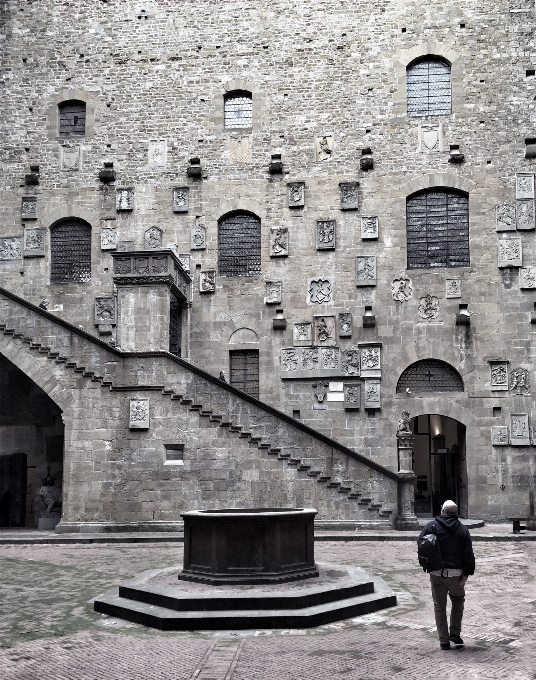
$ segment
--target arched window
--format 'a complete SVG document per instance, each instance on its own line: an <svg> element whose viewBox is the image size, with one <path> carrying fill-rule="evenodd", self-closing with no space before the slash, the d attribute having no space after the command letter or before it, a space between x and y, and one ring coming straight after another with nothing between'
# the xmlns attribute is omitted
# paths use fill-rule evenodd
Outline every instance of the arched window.
<svg viewBox="0 0 536 680"><path fill-rule="evenodd" d="M60 103L58 107L59 134L66 137L75 136L84 136L86 129L86 103L76 100L70 100Z"/></svg>
<svg viewBox="0 0 536 680"><path fill-rule="evenodd" d="M227 129L252 129L252 97L251 93L242 91L235 91L225 96L224 103L224 127Z"/></svg>
<svg viewBox="0 0 536 680"><path fill-rule="evenodd" d="M407 112L409 116L442 115L451 113L451 68L449 64L436 57L425 57L414 62L407 67Z"/></svg>
<svg viewBox="0 0 536 680"><path fill-rule="evenodd" d="M469 266L469 219L468 196L460 192L444 189L430 189L411 196L407 200L406 218L407 236L407 269L445 268Z"/></svg>
<svg viewBox="0 0 536 680"><path fill-rule="evenodd" d="M464 392L464 386L462 378L458 372L449 364L440 360L430 359L426 359L414 363L404 370L398 381L396 389L396 393L403 393L408 390L415 393L426 392Z"/></svg>
<svg viewBox="0 0 536 680"><path fill-rule="evenodd" d="M220 220L218 228L219 274L223 276L253 276L261 274L261 223L259 218L250 213L241 212L233 214Z"/></svg>
<svg viewBox="0 0 536 680"><path fill-rule="evenodd" d="M91 226L85 222L75 219L61 221L51 229L51 283L83 283L91 280Z"/></svg>

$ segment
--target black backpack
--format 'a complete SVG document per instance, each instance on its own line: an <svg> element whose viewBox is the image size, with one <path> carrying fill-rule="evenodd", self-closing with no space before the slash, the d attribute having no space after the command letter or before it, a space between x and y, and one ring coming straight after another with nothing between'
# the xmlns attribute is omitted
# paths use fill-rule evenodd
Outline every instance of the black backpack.
<svg viewBox="0 0 536 680"><path fill-rule="evenodd" d="M428 573L434 571L443 570L445 567L436 530L435 524L432 524L432 533L424 536L417 539L418 553L418 557L419 563L423 570Z"/></svg>

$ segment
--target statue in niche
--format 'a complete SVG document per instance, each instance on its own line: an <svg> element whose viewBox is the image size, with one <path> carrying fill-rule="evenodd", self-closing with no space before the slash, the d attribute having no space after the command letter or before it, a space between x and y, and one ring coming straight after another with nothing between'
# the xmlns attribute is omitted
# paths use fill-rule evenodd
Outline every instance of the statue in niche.
<svg viewBox="0 0 536 680"><path fill-rule="evenodd" d="M316 328L317 340L321 342L325 342L333 338L331 331L327 324L325 319L323 317L318 320Z"/></svg>
<svg viewBox="0 0 536 680"><path fill-rule="evenodd" d="M47 476L42 481L42 486L38 492L45 506L43 517L50 517L52 511L56 509L59 513L62 505L62 492L60 488L55 486L55 477L51 477L51 469L49 465L47 468Z"/></svg>
<svg viewBox="0 0 536 680"><path fill-rule="evenodd" d="M530 385L530 379L529 372L525 369L514 369L511 374L512 386L509 391L514 391L517 396L531 396Z"/></svg>
<svg viewBox="0 0 536 680"><path fill-rule="evenodd" d="M325 382L317 382L312 385L314 390L319 404L323 402L327 394L329 383Z"/></svg>
<svg viewBox="0 0 536 680"><path fill-rule="evenodd" d="M398 421L397 430L397 434L404 434L411 433L411 429L410 424L411 420L409 412L404 410L401 415Z"/></svg>
<svg viewBox="0 0 536 680"><path fill-rule="evenodd" d="M438 318L439 314L439 301L437 297L427 294L426 296L420 299L420 303L418 309L420 317L425 320L430 321Z"/></svg>

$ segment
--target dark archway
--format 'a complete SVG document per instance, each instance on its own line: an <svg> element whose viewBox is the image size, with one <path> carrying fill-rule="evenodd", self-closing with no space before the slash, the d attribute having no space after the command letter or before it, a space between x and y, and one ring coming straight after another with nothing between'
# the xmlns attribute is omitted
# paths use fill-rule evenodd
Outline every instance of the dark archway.
<svg viewBox="0 0 536 680"><path fill-rule="evenodd" d="M450 499L457 503L460 516L467 517L468 506L466 452L465 442L466 428L464 424L447 416L436 414L426 414L412 418L412 427L414 435L413 458L413 466L416 477L415 488L415 512L417 516L426 517L438 516L443 501Z"/></svg>
<svg viewBox="0 0 536 680"><path fill-rule="evenodd" d="M0 354L0 527L38 527L40 518L47 513L44 500L58 495L62 485L64 444L64 427L61 415L62 411L48 395L16 366ZM60 506L56 503L45 522L41 522L42 528L50 528L60 517ZM47 480L45 492L39 493L43 486L43 480Z"/></svg>

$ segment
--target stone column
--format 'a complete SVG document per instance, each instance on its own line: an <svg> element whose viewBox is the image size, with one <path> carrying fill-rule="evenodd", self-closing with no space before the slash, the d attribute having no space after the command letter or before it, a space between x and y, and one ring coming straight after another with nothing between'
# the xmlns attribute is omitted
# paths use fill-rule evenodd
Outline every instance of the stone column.
<svg viewBox="0 0 536 680"><path fill-rule="evenodd" d="M534 491L532 488L529 492L529 516L528 520L526 524L526 529L529 530L536 531L536 521L535 500L535 496Z"/></svg>
<svg viewBox="0 0 536 680"><path fill-rule="evenodd" d="M414 437L412 433L408 432L397 432L399 465L398 481L398 515L396 525L397 530L419 530L419 525L418 520L414 512L414 487L415 475L413 471L413 445Z"/></svg>

